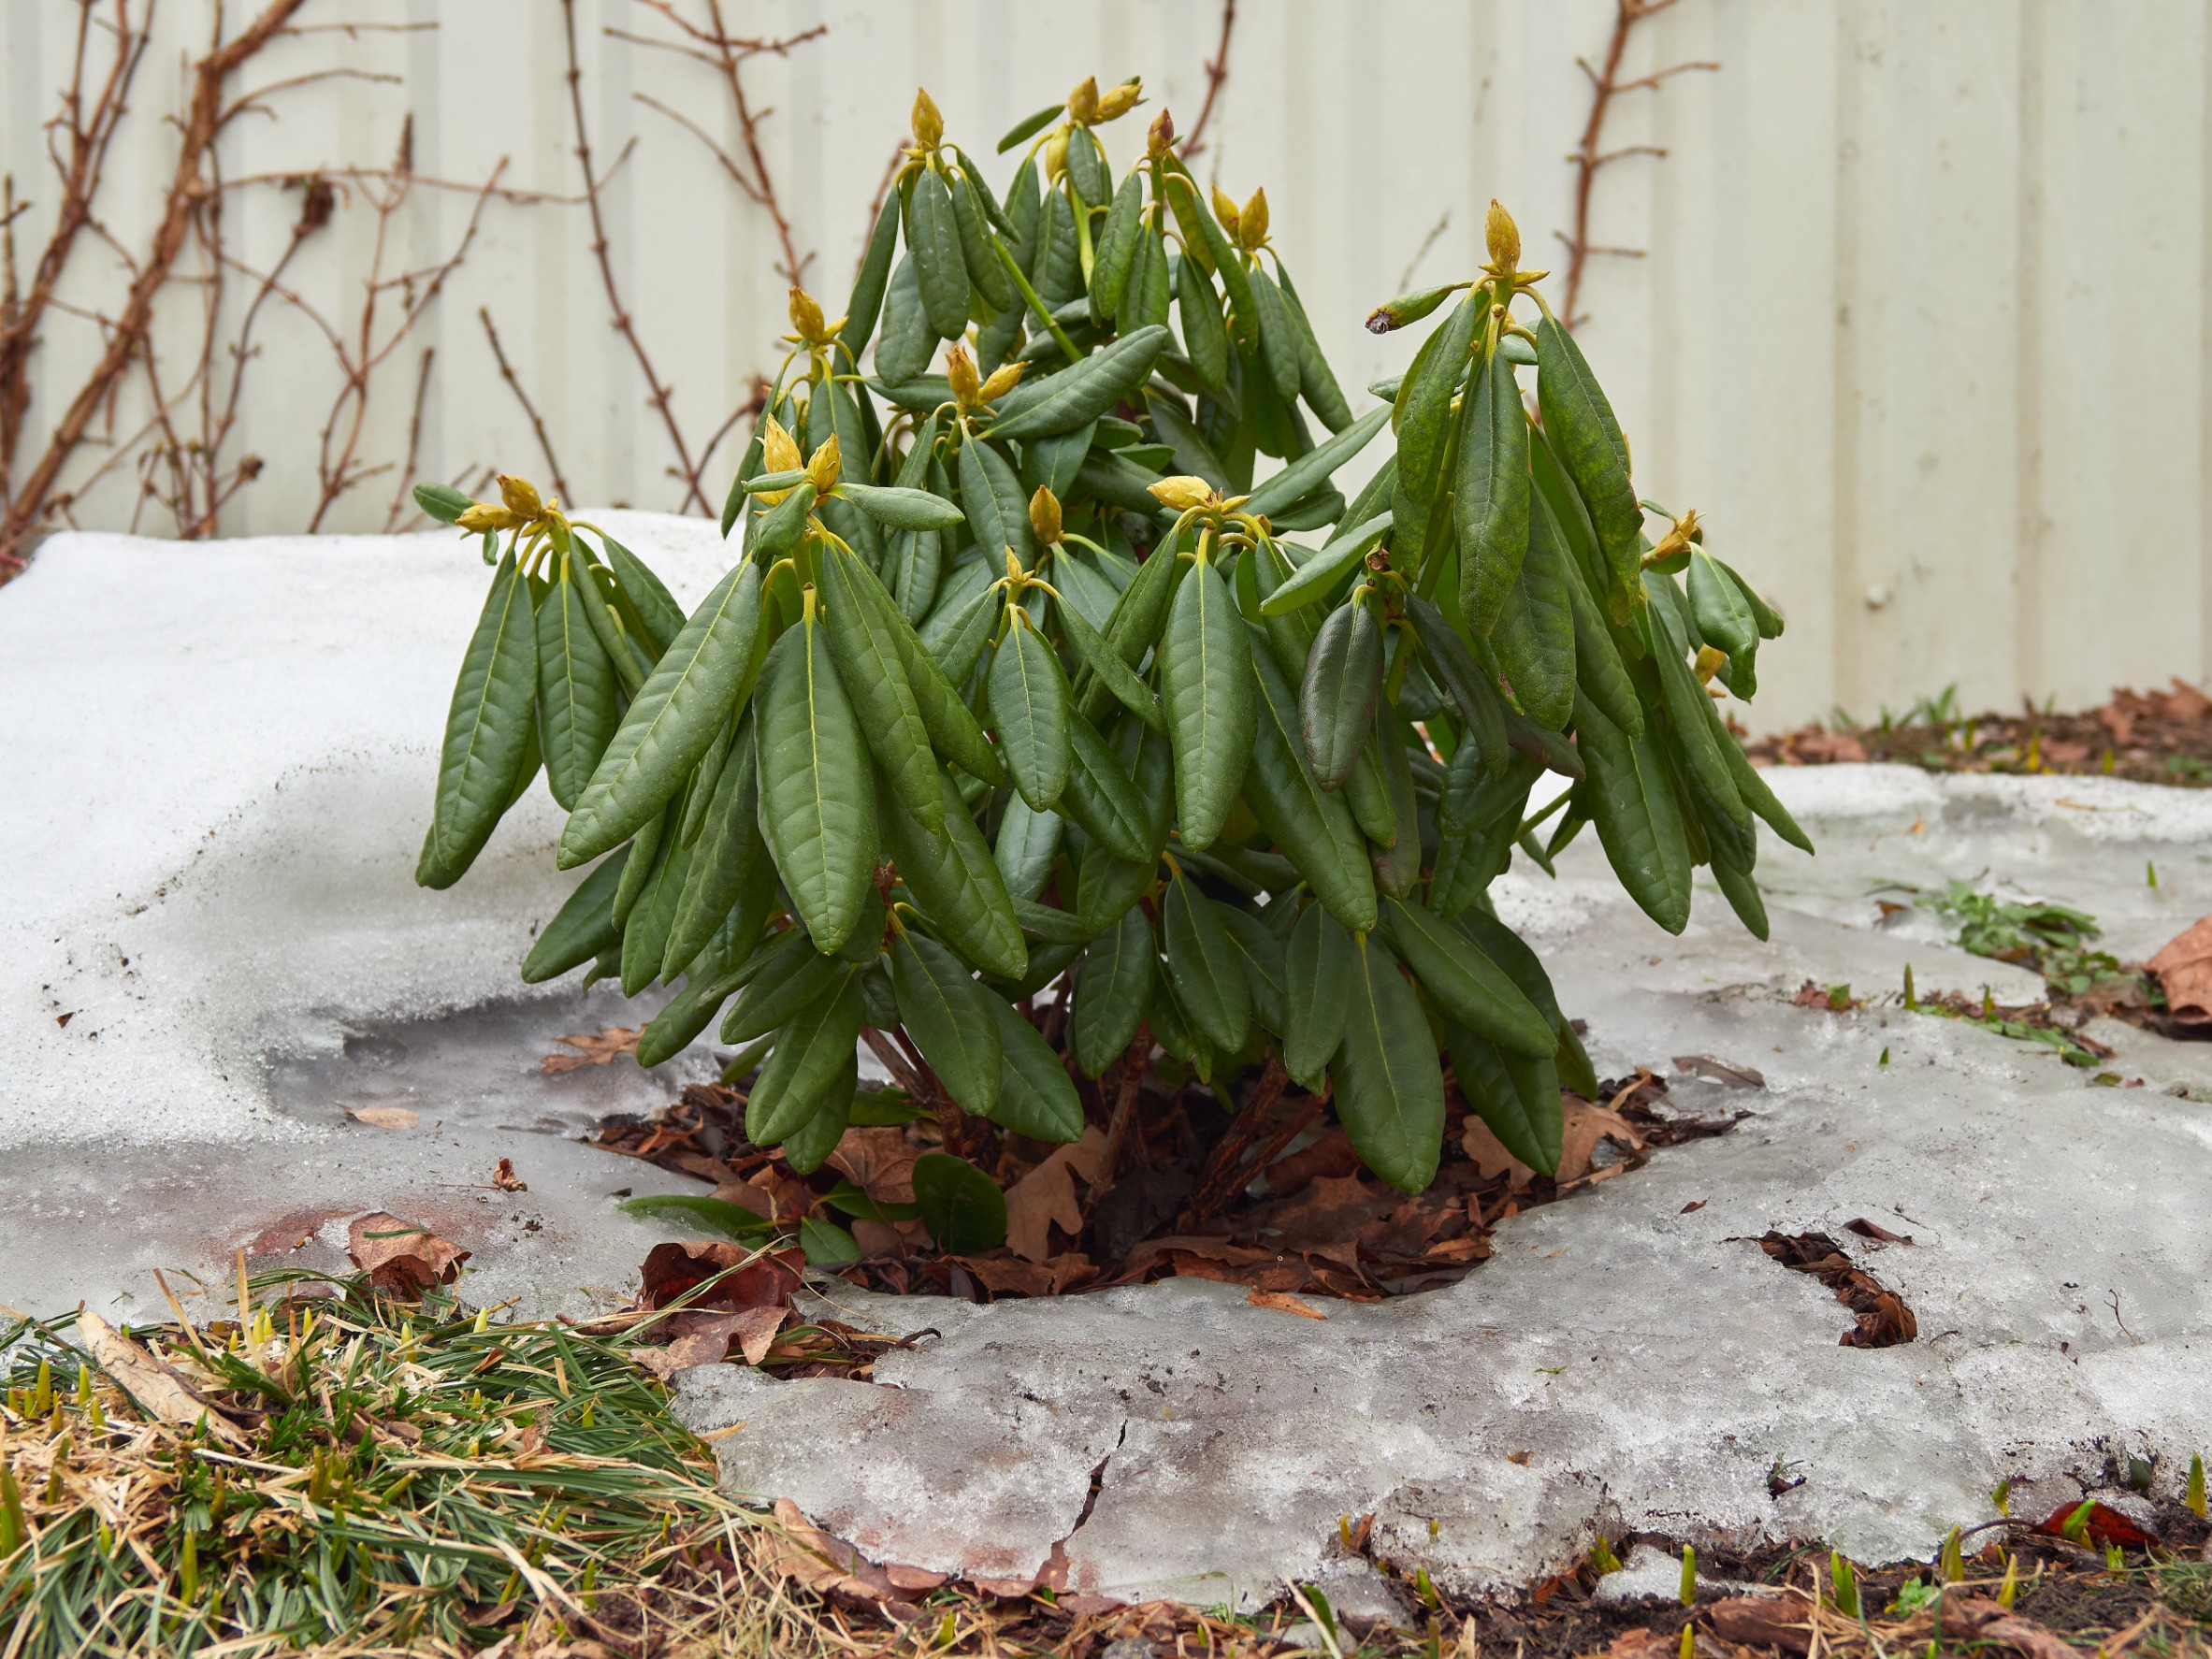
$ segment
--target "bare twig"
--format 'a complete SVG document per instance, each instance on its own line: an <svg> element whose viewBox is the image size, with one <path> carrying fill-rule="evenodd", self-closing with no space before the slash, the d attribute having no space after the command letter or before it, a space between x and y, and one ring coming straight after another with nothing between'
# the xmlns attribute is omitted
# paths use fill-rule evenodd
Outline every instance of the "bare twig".
<svg viewBox="0 0 2212 1659"><path fill-rule="evenodd" d="M658 411L676 456L675 473L685 487L679 511L688 511L695 503L701 513L712 514L715 510L702 491L699 473L672 406L672 388L660 379L623 302L614 272L584 111L582 75L576 35L574 0L561 0L567 63L566 77L576 139L575 151L585 181L584 195L592 234L592 250L613 315L613 325L628 344L647 386L647 402Z"/></svg>
<svg viewBox="0 0 2212 1659"><path fill-rule="evenodd" d="M425 347L421 355L415 396L412 406L406 452L392 501L386 514L384 528L388 534L398 527L411 501L410 484L415 473L419 452L422 425L435 348Z"/></svg>
<svg viewBox="0 0 2212 1659"><path fill-rule="evenodd" d="M904 142L894 143L883 172L870 199L860 247L860 253L856 261L855 277L857 282L860 268L864 267L872 237L889 194L905 158Z"/></svg>
<svg viewBox="0 0 2212 1659"><path fill-rule="evenodd" d="M1663 147L1639 144L1606 151L1600 148L1605 124L1614 97L1635 91L1656 91L1667 79L1694 70L1717 71L1718 62L1685 62L1642 76L1622 80L1619 67L1635 25L1675 4L1677 0L1615 0L1616 13L1601 72L1579 57L1576 61L1593 84L1593 103L1579 142L1568 160L1577 169L1573 234L1557 233L1569 252L1561 321L1569 330L1588 319L1577 309L1587 261L1592 255L1641 257L1644 251L1592 244L1589 232L1591 202L1596 175L1602 166L1629 155L1645 154L1662 158L1667 153Z"/></svg>
<svg viewBox="0 0 2212 1659"><path fill-rule="evenodd" d="M1201 1221L1218 1211L1257 1172L1246 1166L1241 1158L1279 1100L1290 1078L1279 1058L1271 1054L1260 1079L1208 1158L1185 1209L1190 1221Z"/></svg>
<svg viewBox="0 0 2212 1659"><path fill-rule="evenodd" d="M1132 1042L1120 1062L1120 1071L1115 1098L1106 1131L1106 1144L1102 1157L1099 1177L1092 1186L1086 1215L1114 1184L1129 1132L1136 1101L1153 1044L1148 1023L1140 1022Z"/></svg>
<svg viewBox="0 0 2212 1659"><path fill-rule="evenodd" d="M1179 152L1186 163L1195 158L1204 149L1204 136L1229 71L1229 50L1236 16L1236 0L1223 0L1219 38L1215 56L1205 63L1207 90L1199 113Z"/></svg>
<svg viewBox="0 0 2212 1659"><path fill-rule="evenodd" d="M479 317L501 376L513 391L529 421L545 461L555 492L564 501L572 503L571 493L544 423L506 356L487 308L479 307Z"/></svg>
<svg viewBox="0 0 2212 1659"><path fill-rule="evenodd" d="M1410 288L1416 271L1432 248L1447 230L1452 217L1451 210L1448 207L1426 235L1407 266L1399 281L1398 288L1402 291Z"/></svg>

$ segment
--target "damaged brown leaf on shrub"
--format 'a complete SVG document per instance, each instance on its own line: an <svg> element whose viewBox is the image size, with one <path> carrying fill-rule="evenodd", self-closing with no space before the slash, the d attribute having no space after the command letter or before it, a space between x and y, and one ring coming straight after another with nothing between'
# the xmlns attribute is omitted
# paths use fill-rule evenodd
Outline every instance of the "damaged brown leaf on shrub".
<svg viewBox="0 0 2212 1659"><path fill-rule="evenodd" d="M348 1252L354 1264L368 1273L372 1285L383 1293L412 1298L430 1286L453 1283L470 1254L422 1226L383 1211L354 1219L348 1230Z"/></svg>

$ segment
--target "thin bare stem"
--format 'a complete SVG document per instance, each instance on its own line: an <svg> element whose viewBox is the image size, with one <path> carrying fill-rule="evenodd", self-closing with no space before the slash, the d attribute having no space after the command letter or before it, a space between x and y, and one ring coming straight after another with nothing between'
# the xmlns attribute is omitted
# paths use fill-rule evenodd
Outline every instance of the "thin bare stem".
<svg viewBox="0 0 2212 1659"><path fill-rule="evenodd" d="M1215 55L1204 65L1207 82L1205 97L1198 115L1179 151L1186 164L1204 150L1204 136L1229 72L1229 52L1236 8L1236 0L1223 0L1219 38Z"/></svg>
<svg viewBox="0 0 2212 1659"><path fill-rule="evenodd" d="M544 423L505 354L487 308L479 307L479 317L501 376L513 393L530 423L545 462L555 491L563 501L571 501L571 493Z"/></svg>
<svg viewBox="0 0 2212 1659"><path fill-rule="evenodd" d="M1631 155L1665 156L1663 147L1636 144L1608 151L1601 148L1605 123L1615 97L1636 91L1656 91L1667 79L1694 70L1718 71L1718 62L1684 62L1642 76L1623 79L1619 69L1630 36L1638 23L1675 4L1677 0L1616 0L1616 12L1601 71L1579 57L1576 62L1592 83L1593 94L1590 111L1577 147L1568 159L1576 169L1574 224L1572 234L1557 233L1569 252L1560 321L1570 330L1588 319L1579 309L1579 296L1590 256L1641 257L1643 251L1594 244L1590 238L1591 201L1596 176L1604 166Z"/></svg>

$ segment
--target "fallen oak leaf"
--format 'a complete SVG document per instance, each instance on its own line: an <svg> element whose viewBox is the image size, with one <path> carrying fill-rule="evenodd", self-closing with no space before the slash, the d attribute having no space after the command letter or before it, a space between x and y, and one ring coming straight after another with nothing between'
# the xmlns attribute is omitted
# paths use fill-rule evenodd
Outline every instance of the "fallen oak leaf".
<svg viewBox="0 0 2212 1659"><path fill-rule="evenodd" d="M636 1029L612 1026L596 1034L583 1033L558 1036L556 1040L579 1051L573 1054L548 1054L541 1061L542 1074L559 1074L578 1069L586 1064L605 1065L622 1054L634 1055L642 1028Z"/></svg>
<svg viewBox="0 0 2212 1659"><path fill-rule="evenodd" d="M853 1546L815 1526L789 1498L779 1499L773 1509L780 1541L763 1552L763 1562L770 1569L823 1594L880 1607L885 1613L904 1623L919 1616L921 1609L907 1599L909 1593L937 1588L947 1581L945 1576L916 1568L888 1569L869 1561Z"/></svg>
<svg viewBox="0 0 2212 1659"><path fill-rule="evenodd" d="M1081 1234L1084 1215L1076 1196L1072 1177L1079 1176L1091 1186L1097 1184L1107 1149L1107 1136L1094 1125L1086 1128L1079 1141L1060 1147L1007 1190L1007 1245L1014 1255L1027 1262L1042 1263L1050 1259L1049 1226L1057 1222L1071 1239Z"/></svg>
<svg viewBox="0 0 2212 1659"><path fill-rule="evenodd" d="M1327 1317L1296 1297L1286 1292L1265 1291L1255 1286L1250 1290L1247 1299L1248 1305L1294 1314L1310 1320L1325 1321Z"/></svg>
<svg viewBox="0 0 2212 1659"><path fill-rule="evenodd" d="M432 1285L452 1283L470 1254L422 1226L381 1210L354 1219L348 1230L348 1255L354 1264L369 1274L372 1288L389 1294L412 1298Z"/></svg>
<svg viewBox="0 0 2212 1659"><path fill-rule="evenodd" d="M494 1189L502 1191L517 1192L528 1190L528 1185L516 1174L511 1159L502 1157L499 1161L490 1184Z"/></svg>
<svg viewBox="0 0 2212 1659"><path fill-rule="evenodd" d="M78 1334L102 1370L151 1417L183 1428L204 1422L210 1434L237 1451L251 1449L249 1436L195 1392L182 1373L155 1356L149 1349L88 1309L80 1312L77 1323Z"/></svg>
<svg viewBox="0 0 2212 1659"><path fill-rule="evenodd" d="M2193 1026L2212 1022L2212 916L2201 919L2162 946L2144 966L2157 976L2164 992L2170 1014L2176 1023Z"/></svg>
<svg viewBox="0 0 2212 1659"><path fill-rule="evenodd" d="M414 1129L419 1121L419 1115L414 1109L394 1106L371 1106L357 1108L342 1104L341 1109L349 1118L369 1127L386 1131L402 1131Z"/></svg>

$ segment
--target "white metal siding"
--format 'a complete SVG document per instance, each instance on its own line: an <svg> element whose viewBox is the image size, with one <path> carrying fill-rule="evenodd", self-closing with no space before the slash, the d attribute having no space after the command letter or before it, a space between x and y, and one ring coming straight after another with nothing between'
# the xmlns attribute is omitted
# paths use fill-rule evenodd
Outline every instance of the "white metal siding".
<svg viewBox="0 0 2212 1659"><path fill-rule="evenodd" d="M1644 494L1710 513L1711 543L1776 598L1791 628L1769 652L1757 725L1847 708L1863 716L1957 680L1968 703L2095 700L2114 684L2204 674L2212 636L2212 376L2207 375L2212 30L2202 0L1685 0L1639 30L1632 68L1709 57L1724 65L1622 100L1608 144L1658 143L1670 156L1622 160L1600 176L1594 235L1650 255L1593 262L1582 339L1624 416ZM1419 333L1376 339L1358 321L1400 286L1467 273L1491 195L1516 211L1531 261L1554 260L1587 90L1573 59L1603 49L1610 0L1243 0L1225 95L1200 166L1238 195L1267 186L1277 240L1349 387L1402 367ZM833 313L858 258L866 204L922 82L972 151L1081 77L1135 74L1189 126L1219 22L1212 0L732 0L733 28L787 34L824 22L828 36L749 69L779 187ZM474 311L487 304L586 499L674 506L666 441L606 310L580 208L494 205L468 265L377 386L369 453L398 458L419 344L439 352L420 471L442 477L477 461L542 470L521 412L495 373ZM577 0L593 145L602 166L638 140L608 203L617 279L695 442L720 422L784 325L769 227L695 140L631 95L647 91L726 135L733 125L712 72L602 35L657 26L636 0ZM558 8L553 0L318 0L304 17L435 20L438 32L286 40L254 67L267 79L337 61L401 77L401 85L345 80L277 95L277 120L242 119L222 153L229 176L386 160L412 111L419 171L480 180L502 153L516 186L574 191ZM313 500L313 444L335 385L323 345L298 316L270 318L237 445L271 462L224 519L229 533L298 528ZM65 76L77 7L65 0L22 0L0 9L0 163L43 209L52 198L40 130ZM144 67L101 210L126 247L143 239L174 157L160 115L209 26L209 0L161 0L161 41ZM352 211L295 264L299 291L336 320L356 312L371 220ZM96 344L90 324L58 318L49 331L26 459ZM228 219L239 252L262 267L282 249L297 198L267 188L243 195ZM425 192L397 225L416 267L442 256L467 216L465 196ZM68 293L86 305L117 285L113 255L87 238ZM332 527L381 525L396 477L357 490ZM127 523L131 492L120 482L80 505L80 523ZM1117 164L1141 144L1141 114L1106 131ZM181 373L187 335L164 334L165 370Z"/></svg>

